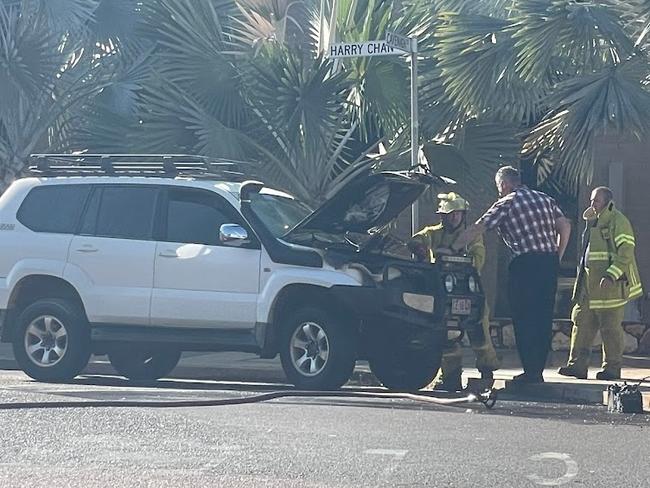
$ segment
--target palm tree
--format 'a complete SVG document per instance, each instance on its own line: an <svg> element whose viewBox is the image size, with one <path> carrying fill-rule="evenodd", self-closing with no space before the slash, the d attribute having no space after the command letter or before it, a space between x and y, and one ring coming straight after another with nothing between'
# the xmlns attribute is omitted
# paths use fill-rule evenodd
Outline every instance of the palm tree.
<svg viewBox="0 0 650 488"><path fill-rule="evenodd" d="M135 3L127 0L69 0L53 2L42 0L1 0L0 5L0 150L0 191L24 170L29 153L72 149L78 128L78 108L105 89L109 90L117 64L112 36L117 43L116 27L109 33L109 26L119 25L123 34L128 21L118 24L111 20L120 9L126 12L134 11Z"/></svg>
<svg viewBox="0 0 650 488"><path fill-rule="evenodd" d="M234 160L257 161L257 173L315 203L350 174L378 161L367 156L380 145L398 156L408 148L408 66L399 58L354 58L335 62L322 56L323 47L334 39L347 42L384 38L387 29L418 37L420 49L420 140L434 170L458 176L472 194L487 193L485 181L499 164L526 158L541 183L570 191L590 176L596 140L606 131L622 131L640 138L648 133L647 53L650 9L646 0L401 0L397 2L374 0L153 0L145 3L134 0L0 0L0 157L4 162L1 176L7 181L20 171L28 154L35 150L188 151ZM392 157L383 164L393 168L408 164L408 157Z"/></svg>
<svg viewBox="0 0 650 488"><path fill-rule="evenodd" d="M374 163L368 156L385 137L386 130L378 127L377 120L393 121L397 116L404 118L387 92L378 92L373 102L394 116L380 119L358 99L368 85L351 69L342 70L318 53L326 32L320 30L318 8L310 2L223 0L200 2L185 0L161 0L147 4L141 15L154 46L151 53L140 50L139 55L146 63L121 71L107 96L106 90L85 108L85 117L80 146L119 151L124 146L135 152L194 152L233 161L244 160L257 162L256 171L275 184L287 188L308 202L317 203L347 177ZM118 82L130 95L134 110L124 113L116 109L116 96L125 90L112 90Z"/></svg>
<svg viewBox="0 0 650 488"><path fill-rule="evenodd" d="M523 0L467 2L460 0L440 0L434 3L436 21L433 25L433 58L442 76L445 94L463 113L465 119L482 121L487 118L513 128L513 136L522 136L521 155L532 162L540 183L555 183L572 192L578 184L590 179L597 139L606 131L626 132L640 138L650 129L645 114L650 98L644 84L648 74L647 55L640 42L647 32L648 11L646 2L559 0Z"/></svg>

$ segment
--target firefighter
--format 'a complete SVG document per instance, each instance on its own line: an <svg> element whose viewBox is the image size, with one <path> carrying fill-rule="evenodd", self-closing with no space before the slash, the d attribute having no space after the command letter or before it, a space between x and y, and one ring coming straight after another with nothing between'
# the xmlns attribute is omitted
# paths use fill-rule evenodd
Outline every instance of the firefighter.
<svg viewBox="0 0 650 488"><path fill-rule="evenodd" d="M572 315L573 326L568 364L558 370L561 375L586 379L592 345L596 332L600 329L602 340L602 369L595 377L600 380L614 380L620 378L624 343L624 332L622 326L625 304L643 294L642 287L635 258L635 237L629 220L615 207L612 191L606 187L598 187L591 193L591 205L583 214L586 225L583 237L583 251L573 296L575 303Z"/></svg>
<svg viewBox="0 0 650 488"><path fill-rule="evenodd" d="M466 215L469 208L468 202L458 194L452 192L447 194L439 194L439 207L437 212L441 217L441 223L426 227L414 235L408 246L418 259L435 263L436 254L449 253L451 246L465 227ZM482 379L492 379L494 370L499 369L499 363L491 339L489 331L489 313L486 302L482 319L483 337L478 338L470 336L470 343L476 355L476 365L480 372ZM436 388L452 391L462 390L462 351L459 342L453 342L444 351L441 368L436 383ZM474 265L479 273L485 261L485 246L480 235L468 245L466 251L468 256L472 257Z"/></svg>

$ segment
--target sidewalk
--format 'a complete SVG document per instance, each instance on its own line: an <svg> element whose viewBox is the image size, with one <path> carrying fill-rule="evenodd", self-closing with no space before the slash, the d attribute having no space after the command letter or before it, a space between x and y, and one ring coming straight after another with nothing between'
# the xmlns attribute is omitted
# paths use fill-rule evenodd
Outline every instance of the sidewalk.
<svg viewBox="0 0 650 488"><path fill-rule="evenodd" d="M503 389L500 397L511 399L529 399L552 402L564 402L582 404L594 404L603 403L606 399L603 394L611 382L598 381L594 379L582 380L563 377L557 374L557 368L566 362L566 352L553 352L549 354L548 366L544 373L546 384L515 388L509 381L513 376L522 372L516 351L509 349L496 350L502 359L502 369L495 372L495 388ZM287 384L279 359L260 359L253 354L230 352L211 353L191 352L184 354L179 364L169 377L176 378L241 382L272 383ZM624 356L623 378L631 383L650 376L650 358L643 357ZM359 360L349 385L375 386L379 385L369 369L367 362ZM89 374L112 375L116 374L105 356L93 357L84 373ZM0 369L17 369L10 344L0 344ZM650 411L650 377L642 385L645 409ZM481 377L475 368L466 367L464 374L465 380ZM468 366L473 365L473 357L471 349L464 349L464 364ZM594 367L589 370L589 378L594 378L599 368ZM600 356L595 353L592 362L598 361Z"/></svg>

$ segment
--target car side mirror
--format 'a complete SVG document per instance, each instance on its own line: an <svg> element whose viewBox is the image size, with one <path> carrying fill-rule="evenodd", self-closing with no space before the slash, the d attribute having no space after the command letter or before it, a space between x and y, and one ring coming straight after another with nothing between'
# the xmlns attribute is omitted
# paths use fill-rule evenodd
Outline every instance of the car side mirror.
<svg viewBox="0 0 650 488"><path fill-rule="evenodd" d="M250 242L247 231L241 226L237 224L224 224L220 226L219 239L222 244L233 246L239 246Z"/></svg>

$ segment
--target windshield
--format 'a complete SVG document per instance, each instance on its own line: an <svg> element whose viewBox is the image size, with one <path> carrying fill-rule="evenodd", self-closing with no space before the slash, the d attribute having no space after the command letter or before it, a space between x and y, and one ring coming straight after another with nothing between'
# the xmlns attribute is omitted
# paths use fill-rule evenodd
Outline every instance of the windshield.
<svg viewBox="0 0 650 488"><path fill-rule="evenodd" d="M277 238L281 237L285 234L297 224L309 215L312 211L307 205L297 200L288 197L263 193L256 193L251 195L251 203L250 207L260 220L262 220L272 234Z"/></svg>

